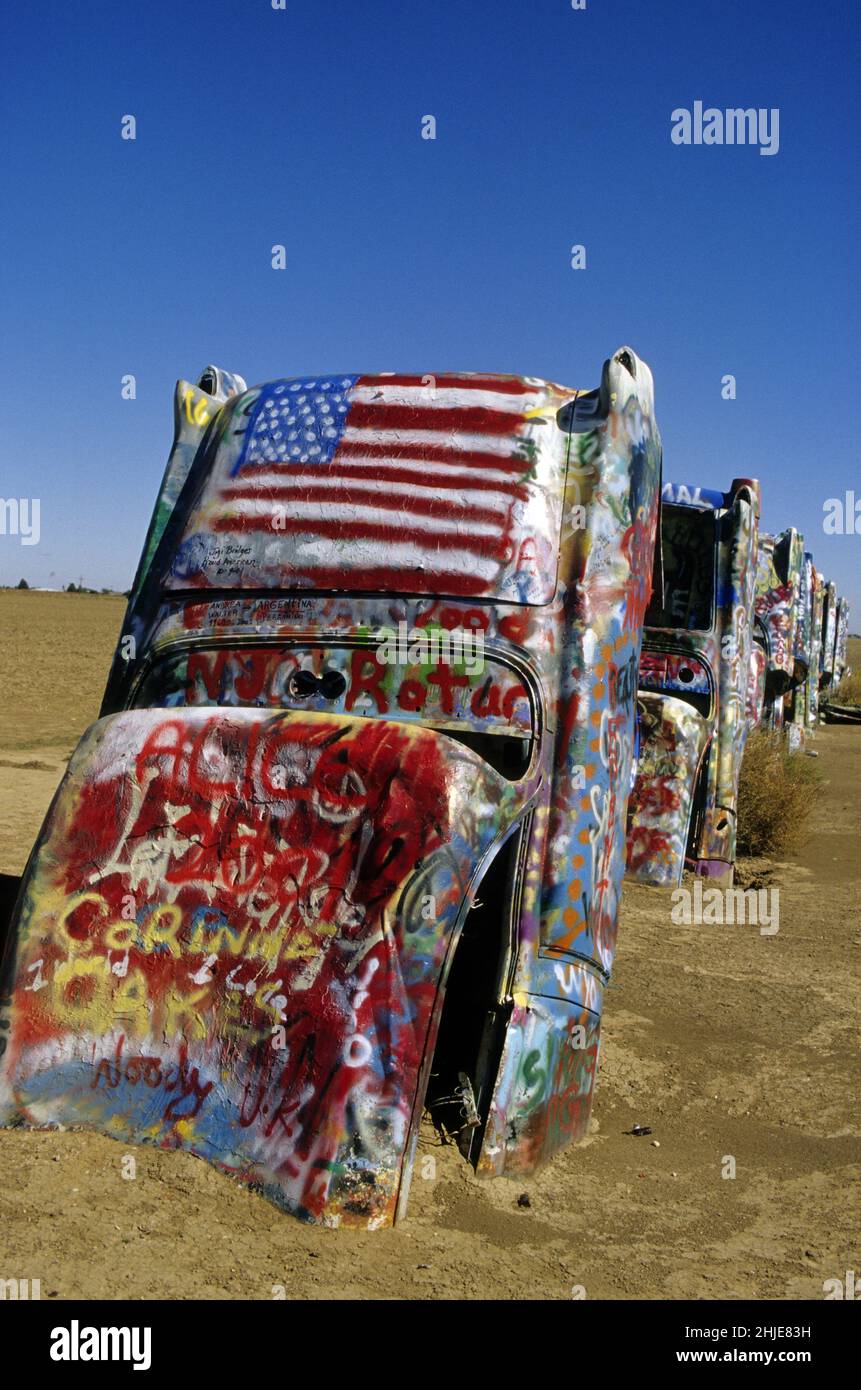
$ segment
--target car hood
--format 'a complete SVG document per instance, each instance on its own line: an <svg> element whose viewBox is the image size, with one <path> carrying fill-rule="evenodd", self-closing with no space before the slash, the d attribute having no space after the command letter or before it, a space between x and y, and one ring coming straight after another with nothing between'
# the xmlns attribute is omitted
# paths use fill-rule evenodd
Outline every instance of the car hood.
<svg viewBox="0 0 861 1390"><path fill-rule="evenodd" d="M5 1055L0 1082L0 1113L7 1123L83 1125L121 1139L189 1149L252 1183L280 1205L310 1220L378 1226L392 1220L414 1137L445 975L474 877L519 815L519 792L470 750L440 733L391 721L243 709L132 711L102 719L84 735L56 796L25 875L4 968Z"/></svg>

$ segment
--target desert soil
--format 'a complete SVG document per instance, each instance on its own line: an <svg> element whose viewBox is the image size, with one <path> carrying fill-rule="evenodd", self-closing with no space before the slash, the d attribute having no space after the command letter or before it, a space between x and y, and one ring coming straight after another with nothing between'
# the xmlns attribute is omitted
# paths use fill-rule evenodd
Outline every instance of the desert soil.
<svg viewBox="0 0 861 1390"><path fill-rule="evenodd" d="M626 887L615 972L605 1003L602 1061L591 1135L527 1182L481 1181L427 1128L416 1164L409 1219L394 1230L367 1233L306 1227L190 1155L138 1147L136 1179L122 1178L124 1148L109 1139L78 1132L0 1131L0 1278L40 1278L43 1297L195 1299L230 1298L570 1298L579 1285L589 1298L822 1298L824 1281L861 1268L858 1025L861 1012L861 727L821 728L814 742L825 781L806 848L789 862L742 864L742 882L780 887L779 932L765 937L753 926L677 926L671 921L669 893ZM70 751L83 728L95 718L124 605L113 597L0 593L0 872L20 873ZM628 1134L635 1124L651 1127L650 1136ZM861 640L849 655L861 667Z"/></svg>

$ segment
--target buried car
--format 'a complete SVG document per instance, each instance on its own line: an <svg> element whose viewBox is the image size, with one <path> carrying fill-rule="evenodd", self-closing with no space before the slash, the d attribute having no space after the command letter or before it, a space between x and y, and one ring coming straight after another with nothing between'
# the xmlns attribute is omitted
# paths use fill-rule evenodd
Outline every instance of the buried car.
<svg viewBox="0 0 861 1390"><path fill-rule="evenodd" d="M660 448L649 368L625 347L605 364L599 389L580 393L539 379L510 376L336 376L278 380L252 390L225 376L221 401L205 385L178 388L177 435L140 564L98 722L80 740L22 880L3 971L0 1101L4 1123L83 1125L121 1139L185 1148L218 1164L304 1219L379 1227L404 1214L422 1107L450 1130L479 1172L524 1174L587 1130L594 1088L602 1002L615 948L634 737L636 681L659 507Z"/></svg>
<svg viewBox="0 0 861 1390"><path fill-rule="evenodd" d="M760 485L753 479L735 479L728 493L668 483L663 486L661 523L664 595L656 594L647 613L639 676L640 757L629 806L627 872L631 878L653 885L679 884L687 860L700 876L731 879L735 857L735 827L739 772L749 728L756 722L764 663L754 661L752 640ZM750 694L751 673L755 673L757 690L752 701Z"/></svg>
<svg viewBox="0 0 861 1390"><path fill-rule="evenodd" d="M813 567L813 598L805 715L807 728L810 733L814 733L819 723L820 666L823 637L823 621L825 609L825 581L822 573Z"/></svg>
<svg viewBox="0 0 861 1390"><path fill-rule="evenodd" d="M824 607L822 625L822 639L820 659L820 709L836 690L845 671L848 624L848 603L837 591L836 584L832 582L824 586Z"/></svg>
<svg viewBox="0 0 861 1390"><path fill-rule="evenodd" d="M793 685L794 673L794 644L797 615L797 599L804 561L803 538L795 528L789 528L777 536L760 534L755 600L754 647L765 653L765 676L762 709L755 711L754 722L771 729L783 728L786 702Z"/></svg>
<svg viewBox="0 0 861 1390"><path fill-rule="evenodd" d="M835 638L835 647L833 663L834 671L832 681L832 688L836 688L845 675L849 674L847 656L849 600L842 596L838 596Z"/></svg>
<svg viewBox="0 0 861 1390"><path fill-rule="evenodd" d="M824 594L819 669L820 667L820 692L826 692L833 681L834 673L838 596L835 582L823 581Z"/></svg>
<svg viewBox="0 0 861 1390"><path fill-rule="evenodd" d="M818 724L819 708L820 657L824 595L822 577L814 566L812 553L805 551L796 603L797 616L794 646L794 678L787 702L787 719L786 723L789 746L793 751L804 747Z"/></svg>

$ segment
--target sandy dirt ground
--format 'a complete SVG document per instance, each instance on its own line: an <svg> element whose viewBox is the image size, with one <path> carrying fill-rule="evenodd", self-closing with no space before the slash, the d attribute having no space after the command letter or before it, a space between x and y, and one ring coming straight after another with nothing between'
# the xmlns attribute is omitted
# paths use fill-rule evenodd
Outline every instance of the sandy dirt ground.
<svg viewBox="0 0 861 1390"><path fill-rule="evenodd" d="M822 1298L824 1281L861 1268L861 1159L858 1038L861 1009L861 728L827 727L814 740L825 782L805 851L789 862L743 864L743 883L780 887L779 932L763 937L755 926L677 926L671 921L669 893L626 887L615 973L605 1003L601 1068L591 1135L527 1182L478 1181L452 1146L440 1146L432 1129L425 1129L416 1166L408 1220L393 1230L372 1233L322 1230L301 1224L190 1155L136 1148L89 1134L0 1131L0 1278L40 1278L43 1297L194 1299L570 1298L576 1288L593 1298ZM0 731L0 871L19 874L77 734L95 717L124 606L117 599L0 593L3 638ZM122 1177L126 1152L137 1160L134 1180ZM648 1136L627 1134L635 1124L652 1128ZM861 641L849 656L861 667Z"/></svg>

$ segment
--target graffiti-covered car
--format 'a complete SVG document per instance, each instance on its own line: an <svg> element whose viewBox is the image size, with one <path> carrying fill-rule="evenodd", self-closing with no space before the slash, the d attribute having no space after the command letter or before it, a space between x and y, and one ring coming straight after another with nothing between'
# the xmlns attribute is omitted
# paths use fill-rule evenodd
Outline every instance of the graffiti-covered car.
<svg viewBox="0 0 861 1390"><path fill-rule="evenodd" d="M837 592L836 583L823 581L823 612L821 628L820 667L820 705L836 687L840 678L839 630L840 598Z"/></svg>
<svg viewBox="0 0 861 1390"><path fill-rule="evenodd" d="M805 551L797 608L797 619L794 656L795 660L794 682L789 701L787 731L791 749L800 749L814 733L819 722L820 665L823 637L826 589L822 574L815 568L812 553Z"/></svg>
<svg viewBox="0 0 861 1390"><path fill-rule="evenodd" d="M760 649L765 655L764 697L761 715L754 721L772 729L783 728L787 694L793 686L795 629L797 618L797 599L804 561L803 538L795 528L789 528L778 535L760 534L755 603L754 636L754 650Z"/></svg>
<svg viewBox="0 0 861 1390"><path fill-rule="evenodd" d="M839 595L838 599L835 638L834 671L832 684L835 688L848 672L847 651L849 603L845 597Z"/></svg>
<svg viewBox="0 0 861 1390"><path fill-rule="evenodd" d="M811 655L814 643L814 621L816 601L816 573L811 552L804 551L795 607L796 617L793 647L793 682L786 701L786 734L790 749L795 750L803 747L807 733L810 683L813 678L811 671Z"/></svg>
<svg viewBox="0 0 861 1390"><path fill-rule="evenodd" d="M823 574L814 567L812 572L813 584L812 592L813 596L811 627L811 638L809 650L805 718L808 732L814 733L819 721L820 664L823 640L823 624L825 609L826 586Z"/></svg>
<svg viewBox="0 0 861 1390"><path fill-rule="evenodd" d="M840 702L840 684L844 677L851 674L847 664L848 616L849 607L847 598L829 593L829 608L833 617L827 628L827 639L831 644L823 659L823 667L820 711L827 722L858 723L860 717L857 705L852 702L846 704Z"/></svg>
<svg viewBox="0 0 861 1390"><path fill-rule="evenodd" d="M701 876L731 879L735 857L736 806L740 768L751 719L750 681L753 668L752 636L758 536L759 486L755 480L735 479L728 493L680 484L665 483L662 495L663 594L657 593L647 613L639 676L640 756L629 808L627 871L631 878L654 885L679 884L686 862Z"/></svg>
<svg viewBox="0 0 861 1390"><path fill-rule="evenodd" d="M218 1164L304 1219L379 1227L404 1214L420 1116L426 1106L480 1172L524 1174L587 1130L596 1072L602 1002L616 943L643 617L650 597L661 454L649 368L627 347L606 362L598 389L582 392L527 376L377 374L281 379L251 390L225 377L226 399L178 387L177 434L113 663L100 720L80 740L25 874L6 961L2 1093L6 1123L83 1125L122 1139L185 1148Z"/></svg>

